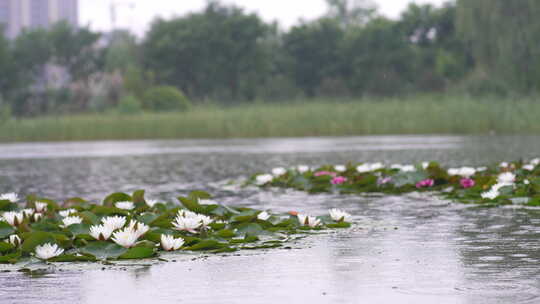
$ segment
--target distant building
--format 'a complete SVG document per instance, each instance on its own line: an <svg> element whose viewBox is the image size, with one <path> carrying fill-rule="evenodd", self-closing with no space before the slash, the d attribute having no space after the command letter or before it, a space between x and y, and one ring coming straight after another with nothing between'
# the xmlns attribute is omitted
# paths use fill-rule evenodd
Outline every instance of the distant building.
<svg viewBox="0 0 540 304"><path fill-rule="evenodd" d="M0 24L3 24L6 36L11 39L15 38L24 28L46 28L59 21L64 20L77 27L78 23L78 0L0 0Z"/></svg>

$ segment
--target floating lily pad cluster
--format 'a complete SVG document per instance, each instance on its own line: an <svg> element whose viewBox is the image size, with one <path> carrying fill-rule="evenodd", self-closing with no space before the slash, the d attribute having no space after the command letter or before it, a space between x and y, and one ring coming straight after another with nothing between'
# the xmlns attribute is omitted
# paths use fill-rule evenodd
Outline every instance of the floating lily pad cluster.
<svg viewBox="0 0 540 304"><path fill-rule="evenodd" d="M241 207L231 207L214 202L208 193L199 191L192 192L188 197L179 197L180 203L146 200L142 190L129 195L125 193L116 193L109 195L100 205L78 198L73 198L61 203L51 200L30 196L23 200L13 193L0 195L0 263L18 263L39 261L60 262L138 259L157 257L161 251L201 251L214 253L263 248L272 248L284 246L286 242L309 232L333 228L350 228L350 214L333 208L327 216L314 217L293 212L285 214L272 214L264 211Z"/></svg>
<svg viewBox="0 0 540 304"><path fill-rule="evenodd" d="M499 205L508 204L518 204L530 206L540 206L540 159L534 159L527 162L505 162L489 167L477 167L443 168L438 162L426 162L416 165L406 165L396 164L388 166L381 163L350 163L346 165L329 165L316 168L305 166L299 166L287 169L283 168L274 168L270 174L259 174L252 176L248 183L263 187L280 187L291 188L312 193L321 193L326 192L348 194L374 193L397 194L412 192L437 192L445 197L459 202L466 203Z"/></svg>

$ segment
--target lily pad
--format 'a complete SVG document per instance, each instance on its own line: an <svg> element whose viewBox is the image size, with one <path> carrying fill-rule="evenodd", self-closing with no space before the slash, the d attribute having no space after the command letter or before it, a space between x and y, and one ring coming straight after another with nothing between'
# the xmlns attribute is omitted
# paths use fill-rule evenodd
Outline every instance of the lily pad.
<svg viewBox="0 0 540 304"><path fill-rule="evenodd" d="M93 242L80 249L80 252L84 254L89 254L100 260L104 260L113 258L117 258L129 250L116 244L107 242Z"/></svg>

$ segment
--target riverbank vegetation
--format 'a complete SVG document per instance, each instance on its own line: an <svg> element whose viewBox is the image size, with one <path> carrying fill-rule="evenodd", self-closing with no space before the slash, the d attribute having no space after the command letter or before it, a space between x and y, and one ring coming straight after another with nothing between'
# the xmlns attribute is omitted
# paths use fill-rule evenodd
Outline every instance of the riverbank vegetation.
<svg viewBox="0 0 540 304"><path fill-rule="evenodd" d="M0 123L0 142L31 141L106 140L141 139L169 139L214 138L326 136L401 134L540 134L540 125L536 122L540 114L540 104L536 99L458 98L432 95L406 98L369 99L349 100L318 100L298 101L284 104L274 103L265 103L226 107L213 105L195 106L186 112L160 113L143 113L128 115L115 112L64 116L12 119Z"/></svg>
<svg viewBox="0 0 540 304"><path fill-rule="evenodd" d="M216 129L203 135L218 137L226 136L348 134L428 132L424 120L442 121L439 128L434 122L432 132L471 132L528 130L518 122L519 115L510 114L515 123L501 127L508 118L487 105L489 124L482 114L464 125L453 123L459 116L439 119L445 109L436 99L433 105L421 104L408 96L421 94L462 95L478 97L495 96L506 98L509 105L497 104L513 112L514 102L509 96L534 96L540 89L537 39L540 22L536 17L540 7L537 1L477 0L450 1L441 6L411 4L396 20L381 15L372 1L328 0L328 11L318 19L300 22L289 28L265 21L258 15L232 5L211 1L202 10L169 19L156 19L143 37L137 37L126 31L99 33L85 27L75 29L62 22L47 29L29 29L13 40L0 37L0 122L10 117L36 117L76 113L74 118L26 120L12 123L23 128L49 126L53 130L57 125L90 124L97 120L110 127L115 118L108 114L91 117L84 113L184 111L196 107L191 114L143 115L141 121L164 121L163 137L192 137L202 131L192 129L171 131L175 127L199 127L204 124ZM286 101L298 99L313 103L308 109L294 105L287 109L303 117L299 110L313 115L315 130L287 124L287 131L279 122L292 120L288 110L281 110L282 119L276 115ZM380 123L384 116L377 113L399 115L402 109L411 111L436 117L400 121L397 128L393 119ZM127 124L127 135L111 133L107 138L147 137L148 126L131 126L132 118L117 119ZM333 114L333 105L321 106L321 100L350 99L350 105L338 107L336 111L360 113L355 119L347 113ZM402 96L403 102L393 100L396 109L389 109L391 101L366 110L367 100ZM475 108L478 102L467 106L459 102L446 106L451 113L463 114L450 109ZM261 127L250 117L264 110L268 112ZM227 110L203 107L210 99L225 107L238 106ZM57 130L68 138L85 137L70 135L81 131ZM260 101L276 104L268 106L253 106ZM323 114L327 107L332 116L328 120ZM208 120L197 124L195 118ZM519 114L526 116L531 110Z"/></svg>

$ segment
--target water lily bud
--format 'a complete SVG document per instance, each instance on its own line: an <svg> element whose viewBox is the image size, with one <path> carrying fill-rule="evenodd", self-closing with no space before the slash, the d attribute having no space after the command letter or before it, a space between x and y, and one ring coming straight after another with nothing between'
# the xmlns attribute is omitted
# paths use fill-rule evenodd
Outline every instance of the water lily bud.
<svg viewBox="0 0 540 304"><path fill-rule="evenodd" d="M39 213L35 213L33 216L33 221L36 222L37 222L43 218L43 214Z"/></svg>
<svg viewBox="0 0 540 304"><path fill-rule="evenodd" d="M9 243L14 246L17 247L22 243L22 242L19 236L17 235L12 235L10 236L9 237Z"/></svg>
<svg viewBox="0 0 540 304"><path fill-rule="evenodd" d="M47 207L48 204L44 202L38 202L40 201L36 202L35 203L35 208L36 212L41 213L46 211Z"/></svg>

